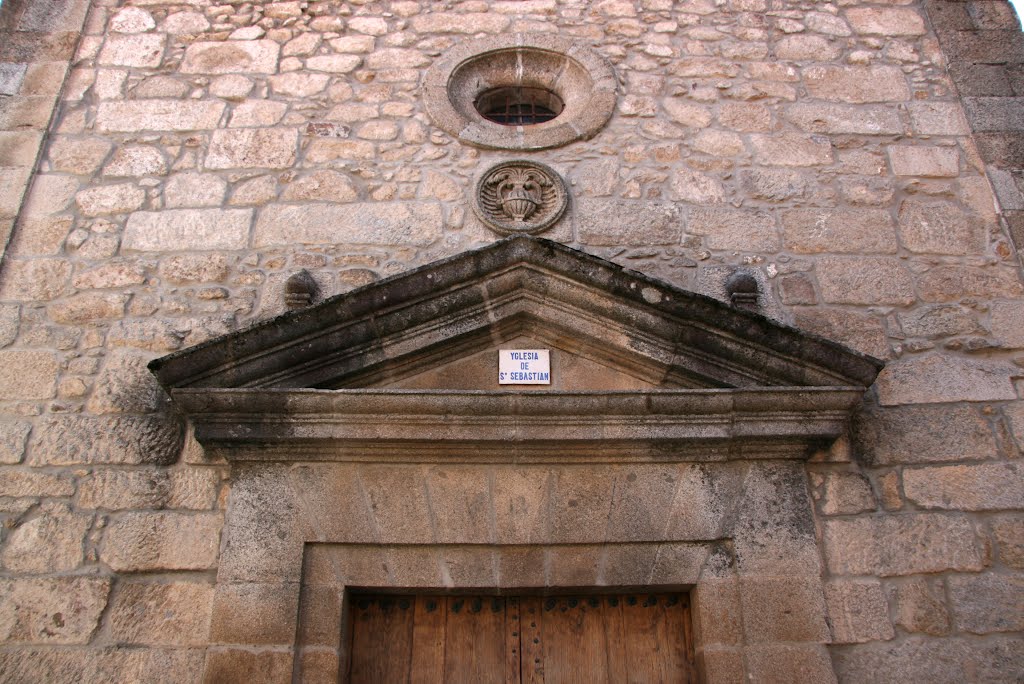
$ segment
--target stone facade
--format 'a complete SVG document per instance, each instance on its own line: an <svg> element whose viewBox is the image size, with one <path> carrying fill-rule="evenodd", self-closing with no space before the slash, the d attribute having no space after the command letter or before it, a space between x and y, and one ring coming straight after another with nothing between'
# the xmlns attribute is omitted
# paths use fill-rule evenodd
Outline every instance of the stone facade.
<svg viewBox="0 0 1024 684"><path fill-rule="evenodd" d="M559 0L216 3L212 0L4 1L0 17L0 232L8 234L0 280L0 679L15 681L287 681L300 673L330 672L346 585L498 588L506 566L517 586L650 585L694 588L703 675L708 681L1018 681L1023 677L1024 479L1024 291L1018 247L1024 244L1024 36L1004 0L830 0ZM689 454L662 466L606 464L581 479L575 464L454 466L435 454L416 465L346 462L325 479L323 467L231 463L196 441L192 426L147 369L147 362L286 312L286 281L306 269L326 298L498 240L472 210L474 180L489 167L513 157L546 164L567 181L566 214L542 236L682 288L729 301L729 278L742 269L757 282L759 311L773 320L842 343L886 362L843 436L800 457L728 458L708 467ZM434 123L426 103L430 68L471 42L518 34L583 46L607 62L617 79L612 117L588 137L549 149L480 149ZM751 530L761 520L797 520L801 566L735 579L737 553L720 539L770 544ZM351 530L309 532L308 525L345 501ZM268 539L283 548L280 567L257 563ZM666 505L679 487L695 502L685 515ZM463 376L441 370L430 376L435 389ZM585 536L593 518L609 521L605 536ZM373 575L380 553L391 553L386 577ZM537 510L564 512L531 529ZM655 563L651 540L673 545ZM518 491L521 505L487 494ZM399 482L422 496L393 497ZM496 520L481 537L479 517ZM538 562L557 574L534 577Z"/></svg>

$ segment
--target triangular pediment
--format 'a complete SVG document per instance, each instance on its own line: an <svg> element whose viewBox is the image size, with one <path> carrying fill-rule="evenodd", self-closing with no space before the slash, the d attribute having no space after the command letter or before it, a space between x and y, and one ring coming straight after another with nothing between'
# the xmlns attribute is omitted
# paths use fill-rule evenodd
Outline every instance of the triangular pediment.
<svg viewBox="0 0 1024 684"><path fill-rule="evenodd" d="M868 387L882 366L878 361L847 348L696 293L686 291L556 243L531 237L514 237L361 288L159 359L150 366L170 390L189 388L498 390L496 349L542 347L552 350L552 385L541 389L572 391L848 386Z"/></svg>

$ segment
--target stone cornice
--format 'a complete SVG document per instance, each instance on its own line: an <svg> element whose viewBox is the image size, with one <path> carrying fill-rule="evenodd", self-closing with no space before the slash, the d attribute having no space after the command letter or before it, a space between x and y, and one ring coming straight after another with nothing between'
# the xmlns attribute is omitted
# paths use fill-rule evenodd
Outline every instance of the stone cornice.
<svg viewBox="0 0 1024 684"><path fill-rule="evenodd" d="M197 439L213 454L235 461L275 461L486 462L714 461L741 458L801 458L836 439L846 429L848 414L860 401L864 389L857 387L783 388L585 392L525 392L385 390L307 390L187 389L173 390L174 401L193 419Z"/></svg>

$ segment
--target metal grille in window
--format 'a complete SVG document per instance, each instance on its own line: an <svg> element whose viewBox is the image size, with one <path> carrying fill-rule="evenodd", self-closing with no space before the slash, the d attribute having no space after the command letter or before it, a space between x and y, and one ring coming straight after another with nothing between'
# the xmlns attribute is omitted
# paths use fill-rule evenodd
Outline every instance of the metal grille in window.
<svg viewBox="0 0 1024 684"><path fill-rule="evenodd" d="M481 94L474 103L477 110L484 118L499 124L511 126L539 124L556 118L562 111L564 106L562 101L555 93L542 88L516 86L492 89Z"/></svg>

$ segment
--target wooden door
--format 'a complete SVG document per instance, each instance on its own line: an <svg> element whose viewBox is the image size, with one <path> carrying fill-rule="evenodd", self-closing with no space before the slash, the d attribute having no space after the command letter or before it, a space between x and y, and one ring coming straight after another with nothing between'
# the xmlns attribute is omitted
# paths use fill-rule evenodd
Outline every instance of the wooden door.
<svg viewBox="0 0 1024 684"><path fill-rule="evenodd" d="M352 596L348 678L354 684L385 684L402 682L591 684L629 682L643 683L696 682L688 595L682 594L626 594L546 597L366 595Z"/></svg>

